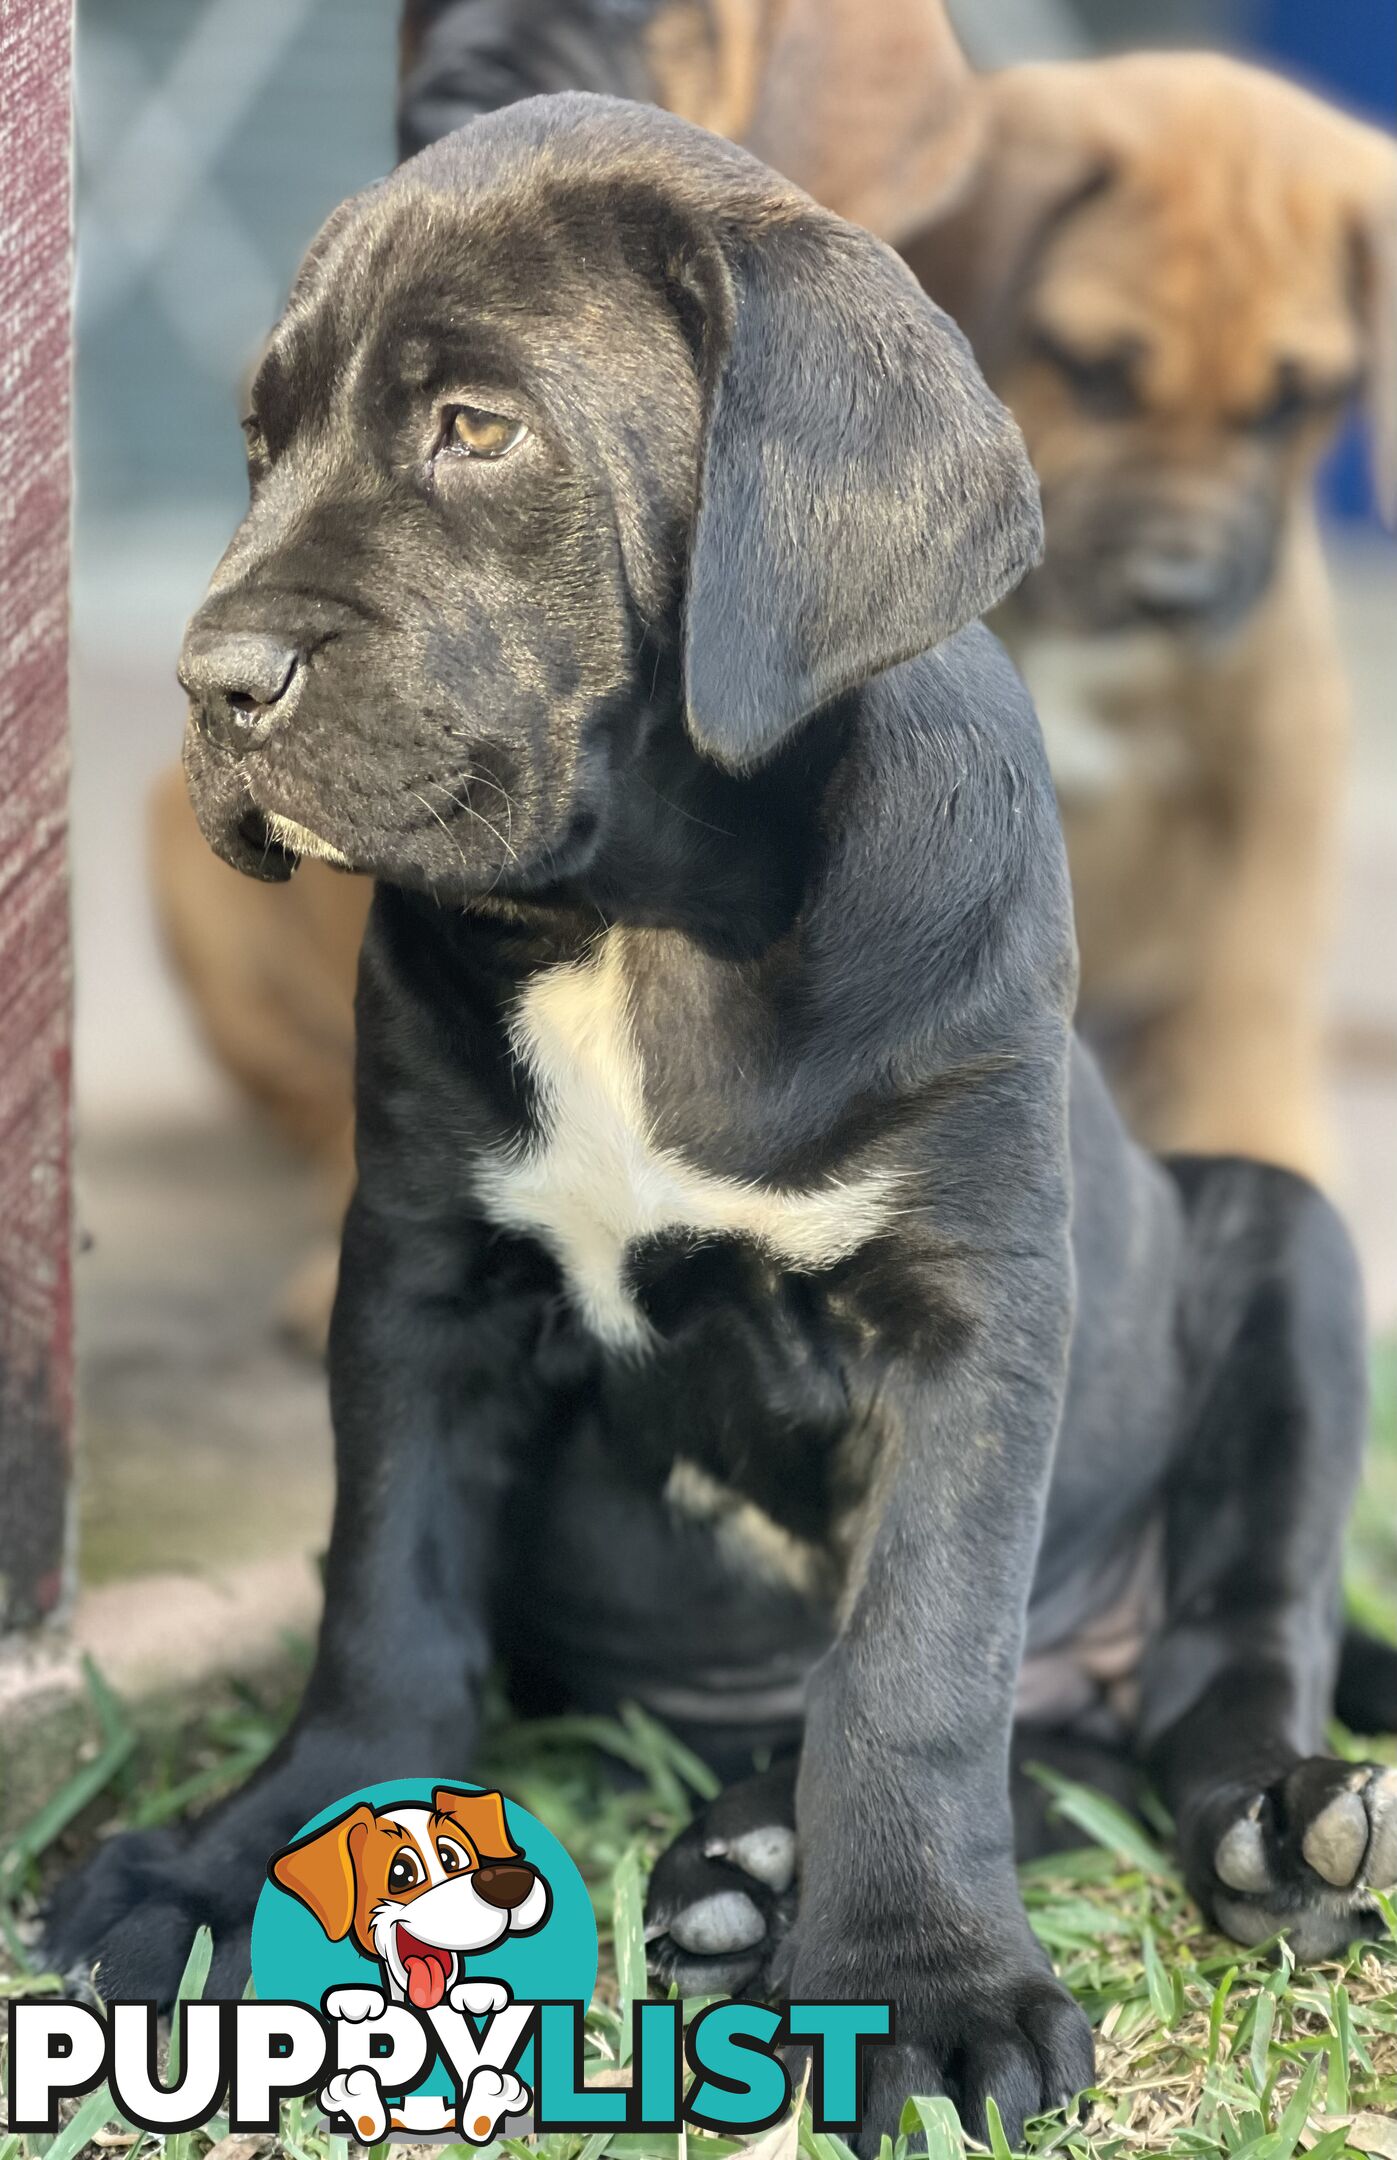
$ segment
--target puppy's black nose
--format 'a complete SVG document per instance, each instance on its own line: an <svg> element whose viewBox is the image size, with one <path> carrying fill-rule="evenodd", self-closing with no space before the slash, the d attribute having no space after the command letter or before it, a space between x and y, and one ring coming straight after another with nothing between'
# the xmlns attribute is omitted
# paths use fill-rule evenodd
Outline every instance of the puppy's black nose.
<svg viewBox="0 0 1397 2160"><path fill-rule="evenodd" d="M1226 563L1186 548L1140 548L1129 553L1122 566L1122 574L1134 609L1142 619L1166 625L1183 625L1209 617L1226 598L1228 575Z"/></svg>
<svg viewBox="0 0 1397 2160"><path fill-rule="evenodd" d="M529 1867L511 1864L488 1864L476 1869L474 1887L481 1898L488 1904L503 1910L512 1910L524 1902L534 1882L534 1871Z"/></svg>
<svg viewBox="0 0 1397 2160"><path fill-rule="evenodd" d="M272 636L250 632L192 629L186 635L176 673L194 706L197 724L212 739L236 755L262 744L287 711L303 661L297 649Z"/></svg>

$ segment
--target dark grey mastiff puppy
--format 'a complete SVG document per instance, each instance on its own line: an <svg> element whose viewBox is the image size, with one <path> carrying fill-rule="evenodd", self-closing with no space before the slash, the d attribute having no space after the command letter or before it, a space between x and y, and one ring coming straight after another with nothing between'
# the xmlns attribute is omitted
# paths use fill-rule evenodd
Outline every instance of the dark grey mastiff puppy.
<svg viewBox="0 0 1397 2160"><path fill-rule="evenodd" d="M1035 717L999 648L971 619L1020 577L1040 543L1036 490L1017 434L950 325L896 258L727 144L643 107L569 95L477 121L339 211L314 245L258 376L248 423L252 504L185 641L189 783L210 844L249 875L277 878L316 853L378 880L359 988L359 1189L348 1220L330 1358L339 1479L320 1652L298 1719L264 1772L203 1823L113 1843L55 1904L51 1947L117 1997L170 1998L195 1923L216 1930L215 1993L242 1986L249 1914L267 1859L313 1811L372 1778L470 1770L485 1671L499 1657L525 1705L646 1703L730 1766L785 1742L777 1768L733 1787L658 1865L649 1906L654 1966L684 1989L894 1999L897 2041L870 2051L863 2138L874 2149L908 2091L949 2091L977 2131L992 2092L1010 2133L1090 2080L1090 2032L1030 1933L1016 1886L1010 1783L1016 1692L1037 1723L1144 1765L1175 1812L1188 1876L1213 1919L1248 1943L1284 1926L1312 1953L1377 1925L1372 1889L1397 1880L1397 1777L1319 1754L1336 1681L1336 1568L1364 1419L1359 1298L1347 1240L1326 1202L1293 1178L1239 1162L1156 1165L1129 1143L1071 1032L1075 957L1063 856Z"/></svg>

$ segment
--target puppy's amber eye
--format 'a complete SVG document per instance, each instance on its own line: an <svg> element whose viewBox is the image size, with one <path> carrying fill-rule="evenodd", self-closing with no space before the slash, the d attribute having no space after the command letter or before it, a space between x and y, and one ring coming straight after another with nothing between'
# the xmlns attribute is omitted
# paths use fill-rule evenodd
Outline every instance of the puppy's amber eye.
<svg viewBox="0 0 1397 2160"><path fill-rule="evenodd" d="M452 1874L467 1868L469 1864L467 1857L462 1848L449 1839L437 1838L437 1851L442 1867L447 1874Z"/></svg>
<svg viewBox="0 0 1397 2160"><path fill-rule="evenodd" d="M402 1848L396 1855L389 1869L387 1878L389 1890L400 1893L416 1886L423 1878L423 1871L417 1855L408 1848Z"/></svg>
<svg viewBox="0 0 1397 2160"><path fill-rule="evenodd" d="M499 459L517 447L528 435L528 427L515 417L463 405L452 409L449 437L455 447L474 457L486 459Z"/></svg>

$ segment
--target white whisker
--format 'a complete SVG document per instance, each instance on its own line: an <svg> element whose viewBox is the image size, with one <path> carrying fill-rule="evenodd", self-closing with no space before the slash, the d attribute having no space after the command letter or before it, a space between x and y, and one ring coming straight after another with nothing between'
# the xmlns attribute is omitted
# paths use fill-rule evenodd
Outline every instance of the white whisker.
<svg viewBox="0 0 1397 2160"><path fill-rule="evenodd" d="M509 838L467 800L463 800L454 794L450 784L439 782L428 783L440 789L454 807L484 827L516 865L518 858ZM503 798L510 815L510 828L512 832L512 809L505 791L494 783ZM459 775L456 783L468 789L471 776ZM438 817L438 822L445 822Z"/></svg>

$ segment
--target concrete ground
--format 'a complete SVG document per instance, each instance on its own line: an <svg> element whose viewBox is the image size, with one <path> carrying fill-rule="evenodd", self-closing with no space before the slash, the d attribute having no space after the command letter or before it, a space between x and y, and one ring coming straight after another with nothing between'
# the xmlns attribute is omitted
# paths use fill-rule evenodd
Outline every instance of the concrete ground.
<svg viewBox="0 0 1397 2160"><path fill-rule="evenodd" d="M310 1359L291 1354L277 1335L278 1305L285 1277L319 1225L312 1194L276 1145L247 1125L233 1124L90 1134L82 1150L80 1203L88 1246L80 1261L82 1475L79 1542L84 1583L103 1586L139 1570L178 1574L191 1564L225 1573L284 1548L311 1551L323 1540L329 1453L328 1406L323 1372Z"/></svg>
<svg viewBox="0 0 1397 2160"><path fill-rule="evenodd" d="M77 1280L81 1378L81 1508L82 1638L120 1683L156 1684L186 1667L217 1668L235 1639L263 1648L282 1626L308 1628L317 1598L312 1560L323 1544L329 1510L329 1449L323 1375L277 1340L273 1320L282 1289L319 1219L303 1172L241 1116L200 1051L158 953L145 885L143 807L151 779L178 750L183 705L171 672L180 627L224 538L215 516L193 514L180 531L86 535L79 554L76 605L73 820L76 891L80 1255ZM1336 556L1336 572L1359 711L1341 917L1332 970L1335 1111L1343 1146L1343 1196L1363 1251L1376 1327L1397 1330L1397 736L1390 689L1397 672L1397 554L1387 548Z"/></svg>

